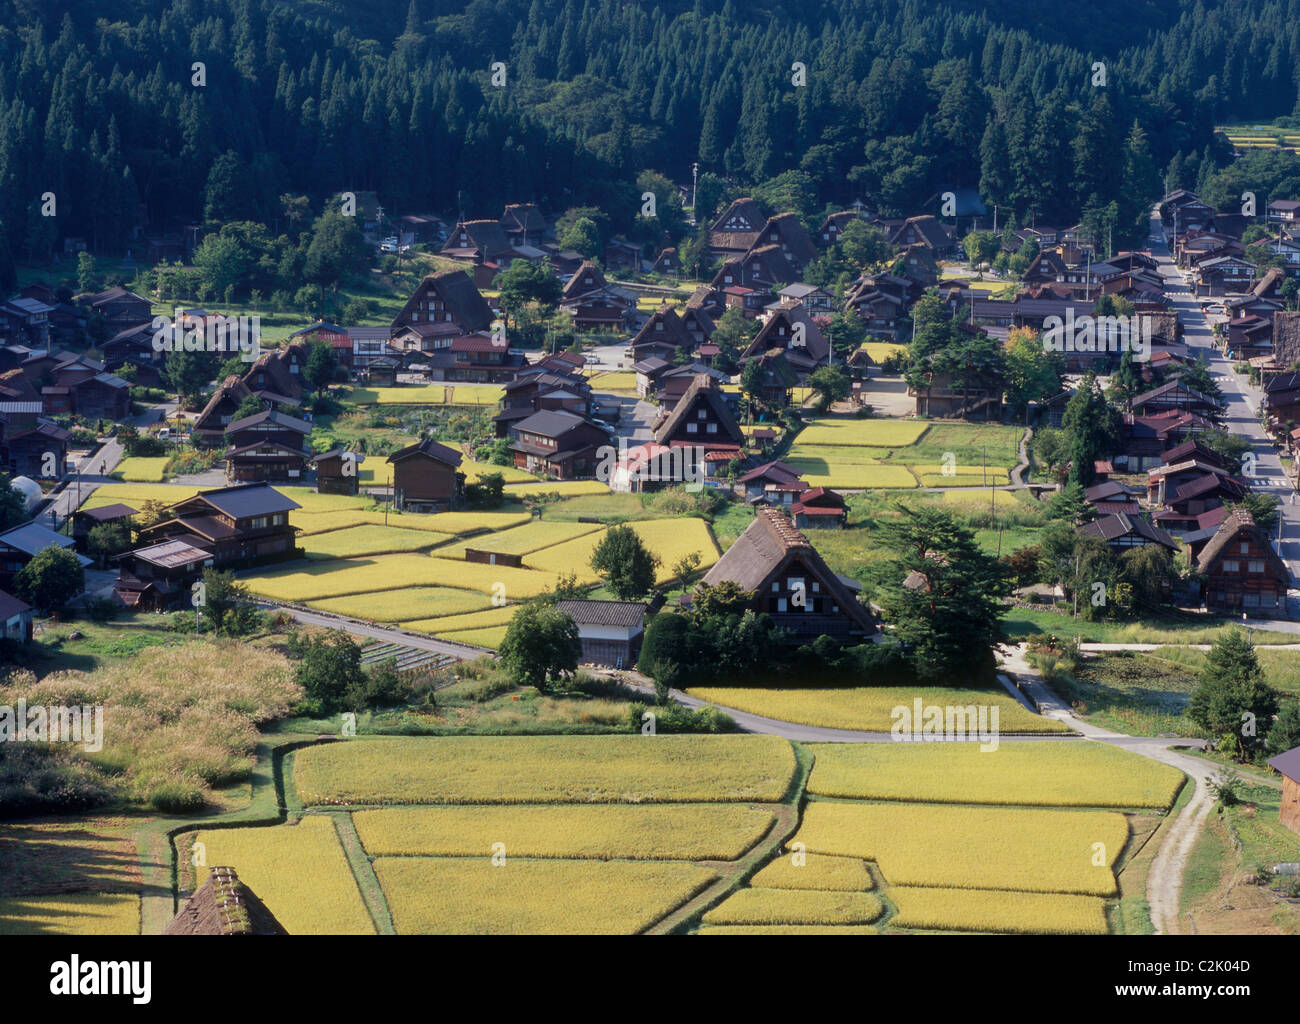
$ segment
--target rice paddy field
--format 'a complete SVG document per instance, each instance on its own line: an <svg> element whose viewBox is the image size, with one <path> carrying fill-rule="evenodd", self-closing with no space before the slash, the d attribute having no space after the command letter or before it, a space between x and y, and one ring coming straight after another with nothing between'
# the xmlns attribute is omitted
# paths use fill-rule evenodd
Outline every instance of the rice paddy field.
<svg viewBox="0 0 1300 1024"><path fill-rule="evenodd" d="M557 859L734 860L761 838L775 820L770 811L738 805L687 804L604 805L492 806L384 809L355 812L353 820L366 851L373 856L442 856L487 857L494 843L503 843L508 856Z"/></svg>
<svg viewBox="0 0 1300 1024"><path fill-rule="evenodd" d="M350 388L343 391L340 396L343 401L361 405L446 405L493 406L499 403L503 393L500 387L493 385L469 384L430 384L423 386L418 385L374 388Z"/></svg>
<svg viewBox="0 0 1300 1024"><path fill-rule="evenodd" d="M1020 427L940 421L844 418L817 419L798 434L784 461L797 468L812 486L830 486L851 489L910 489L918 486L943 488L1007 485L1009 471L1018 461L1018 442L1023 431Z"/></svg>
<svg viewBox="0 0 1300 1024"><path fill-rule="evenodd" d="M1172 804L1185 779L1181 771L1107 744L1082 740L1056 743L1007 743L988 753L973 743L811 744L816 761L809 782L809 793L822 796L910 802L1161 809Z"/></svg>
<svg viewBox="0 0 1300 1024"><path fill-rule="evenodd" d="M1086 896L1002 891L985 891L926 887L891 887L890 894L899 911L890 921L895 927L982 932L1037 933L1104 935L1108 932L1104 900Z"/></svg>
<svg viewBox="0 0 1300 1024"><path fill-rule="evenodd" d="M374 934L375 926L357 885L332 820L325 816L305 816L297 824L247 828L203 830L194 835L194 842L202 844L205 865L234 867L239 877L264 902L290 934ZM195 868L194 889L204 882L206 867Z"/></svg>
<svg viewBox="0 0 1300 1024"><path fill-rule="evenodd" d="M466 613L482 614L491 607L490 598L478 592L447 586L430 587L408 587L313 601L309 602L310 607L325 612L374 621L406 624L435 612L448 618L464 618ZM453 628L463 629L472 627L460 625ZM509 608L511 615L517 609Z"/></svg>
<svg viewBox="0 0 1300 1024"><path fill-rule="evenodd" d="M659 555L661 562L656 573L657 582L671 578L674 564L685 555L692 553L700 555L700 569L706 569L716 562L720 554L707 523L702 519L684 518L680 519L661 519L627 523L651 551ZM546 547L525 556L524 563L531 568L553 573L576 572L580 581L594 582L598 578L590 566L590 559L603 534L603 529L556 545Z"/></svg>
<svg viewBox="0 0 1300 1024"><path fill-rule="evenodd" d="M450 535L429 531L371 524L356 526L315 534L301 543L309 559L334 559L420 551L452 539Z"/></svg>
<svg viewBox="0 0 1300 1024"><path fill-rule="evenodd" d="M521 500L525 498L556 494L562 497L569 497L587 495L606 495L610 493L608 485L596 480L582 480L550 481L542 480L535 483L507 483L503 491L507 497Z"/></svg>
<svg viewBox="0 0 1300 1024"><path fill-rule="evenodd" d="M165 457L129 457L121 460L111 474L115 478L128 482L158 483L164 479L165 470L169 459Z"/></svg>
<svg viewBox="0 0 1300 1024"><path fill-rule="evenodd" d="M874 882L865 862L860 859L801 853L798 861L790 854L780 856L759 871L751 880L751 887L758 888L860 892L874 889Z"/></svg>
<svg viewBox="0 0 1300 1024"><path fill-rule="evenodd" d="M593 736L397 738L307 748L295 754L294 776L301 799L308 805L352 804L715 803L780 800L790 783L795 764L789 743L777 737L684 735L658 736L648 742L640 735Z"/></svg>
<svg viewBox="0 0 1300 1024"><path fill-rule="evenodd" d="M922 700L923 706L958 707L981 706L998 709L998 727L1002 733L1065 734L1071 732L1063 723L1034 714L1004 692L955 688L931 687L762 688L739 687L691 687L687 692L692 696L723 707L804 725L872 732L889 732L895 723L894 709L901 707L911 710L915 699Z"/></svg>
<svg viewBox="0 0 1300 1024"><path fill-rule="evenodd" d="M636 393L636 374L631 372L601 372L587 379L593 391L632 394Z"/></svg>
<svg viewBox="0 0 1300 1024"><path fill-rule="evenodd" d="M881 900L873 894L863 892L751 888L739 890L718 907L707 912L703 918L704 925L853 925L868 924L880 917L884 909Z"/></svg>
<svg viewBox="0 0 1300 1024"><path fill-rule="evenodd" d="M714 871L687 863L619 861L600 863L556 860L538 861L511 858L507 852L504 862L495 867L491 859L379 858L373 863L399 934L627 934L644 930L716 878Z"/></svg>
<svg viewBox="0 0 1300 1024"><path fill-rule="evenodd" d="M599 524L538 520L519 526L493 533L491 537L477 538L439 548L436 555L443 558L463 559L467 547L501 553L526 555L603 530Z"/></svg>
<svg viewBox="0 0 1300 1024"><path fill-rule="evenodd" d="M1113 867L1126 845L1129 833L1126 817L1114 812L951 806L923 804L834 803L820 800L808 804L796 840L805 843L808 851L875 861L890 885L1061 893L1109 897L1118 893Z"/></svg>
<svg viewBox="0 0 1300 1024"><path fill-rule="evenodd" d="M0 935L14 936L25 935L134 935L140 932L140 897L135 894L79 894L0 898Z"/></svg>
<svg viewBox="0 0 1300 1024"><path fill-rule="evenodd" d="M403 622L405 628L442 635L455 631L479 630L494 627L505 627L518 609L509 605L460 614L442 614L436 617L410 620L406 619L396 620Z"/></svg>
<svg viewBox="0 0 1300 1024"><path fill-rule="evenodd" d="M201 488L190 486L180 486L156 483L132 483L105 484L98 487L80 507L88 510L120 503L139 509L148 501L152 501L170 504L189 498L198 493Z"/></svg>
<svg viewBox="0 0 1300 1024"><path fill-rule="evenodd" d="M905 353L907 349L906 345L883 342L865 342L860 346L877 366L882 364L885 360L898 353Z"/></svg>

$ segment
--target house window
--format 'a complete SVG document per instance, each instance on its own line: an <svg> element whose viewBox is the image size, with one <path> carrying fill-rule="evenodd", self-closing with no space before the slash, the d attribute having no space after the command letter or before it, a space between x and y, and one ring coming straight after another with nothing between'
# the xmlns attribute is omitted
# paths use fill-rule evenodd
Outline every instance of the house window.
<svg viewBox="0 0 1300 1024"><path fill-rule="evenodd" d="M784 598L779 598L777 601L777 612L787 612L787 600Z"/></svg>
<svg viewBox="0 0 1300 1024"><path fill-rule="evenodd" d="M1264 570L1264 564L1263 560L1250 560L1248 564L1248 571L1251 573L1262 573Z"/></svg>
<svg viewBox="0 0 1300 1024"><path fill-rule="evenodd" d="M687 433L694 434L698 432L698 423L689 423L685 426L687 427Z"/></svg>
<svg viewBox="0 0 1300 1024"><path fill-rule="evenodd" d="M1225 560L1223 563L1223 571L1226 573L1237 573L1240 569L1240 562L1237 560Z"/></svg>
<svg viewBox="0 0 1300 1024"><path fill-rule="evenodd" d="M771 585L771 591L774 593L778 593L780 588L779 581L773 581Z"/></svg>
<svg viewBox="0 0 1300 1024"><path fill-rule="evenodd" d="M1247 592L1243 594L1243 605L1247 607L1258 607L1260 603L1260 595L1255 592Z"/></svg>
<svg viewBox="0 0 1300 1024"><path fill-rule="evenodd" d="M711 422L707 424L707 433L716 434L718 425Z"/></svg>
<svg viewBox="0 0 1300 1024"><path fill-rule="evenodd" d="M811 588L813 593L820 593L820 586L818 581L814 581Z"/></svg>
<svg viewBox="0 0 1300 1024"><path fill-rule="evenodd" d="M1240 548L1240 553L1245 555L1250 553L1250 546L1249 542L1242 542Z"/></svg>

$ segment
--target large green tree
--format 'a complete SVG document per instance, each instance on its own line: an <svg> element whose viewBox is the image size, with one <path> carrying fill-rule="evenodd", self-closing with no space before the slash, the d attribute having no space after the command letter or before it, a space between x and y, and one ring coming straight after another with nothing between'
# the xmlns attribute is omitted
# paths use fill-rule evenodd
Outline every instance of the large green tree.
<svg viewBox="0 0 1300 1024"><path fill-rule="evenodd" d="M543 602L535 601L523 604L510 620L498 652L503 666L515 683L522 686L533 686L544 692L559 679L576 671L581 654L581 643L576 625L572 617Z"/></svg>
<svg viewBox="0 0 1300 1024"><path fill-rule="evenodd" d="M1262 746L1270 722L1278 707L1277 692L1267 683L1253 644L1240 629L1227 630L1212 646L1188 706L1188 716L1215 741L1228 741L1228 746L1237 748L1243 760Z"/></svg>
<svg viewBox="0 0 1300 1024"><path fill-rule="evenodd" d="M1087 488L1095 477L1095 462L1110 457L1117 449L1121 440L1121 422L1118 412L1110 405L1102 391L1094 373L1090 371L1079 384L1076 392L1067 403L1063 418L1063 428L1070 441L1071 462L1069 479Z"/></svg>
<svg viewBox="0 0 1300 1024"><path fill-rule="evenodd" d="M590 561L591 566L621 601L648 594L655 585L655 571L660 563L659 557L648 550L641 539L631 527L619 524L606 531L593 551Z"/></svg>

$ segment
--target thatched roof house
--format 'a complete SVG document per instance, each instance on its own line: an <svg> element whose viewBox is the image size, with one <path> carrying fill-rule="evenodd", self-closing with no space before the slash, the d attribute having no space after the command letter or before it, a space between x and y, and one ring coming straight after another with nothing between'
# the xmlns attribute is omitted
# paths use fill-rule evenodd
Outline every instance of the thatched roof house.
<svg viewBox="0 0 1300 1024"><path fill-rule="evenodd" d="M262 901L238 877L234 869L229 867L212 867L208 878L164 930L164 935L285 935L289 934Z"/></svg>

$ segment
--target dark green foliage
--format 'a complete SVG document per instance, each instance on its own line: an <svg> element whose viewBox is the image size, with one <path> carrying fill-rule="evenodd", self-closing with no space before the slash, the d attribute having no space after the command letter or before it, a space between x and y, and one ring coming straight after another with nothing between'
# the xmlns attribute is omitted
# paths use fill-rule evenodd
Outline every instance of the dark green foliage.
<svg viewBox="0 0 1300 1024"><path fill-rule="evenodd" d="M1283 753L1300 745L1300 701L1292 699L1283 701L1280 705L1276 719L1269 728L1266 743L1266 751L1270 757Z"/></svg>
<svg viewBox="0 0 1300 1024"><path fill-rule="evenodd" d="M51 544L37 553L15 576L14 591L16 595L42 612L59 610L84 588L84 571L74 551Z"/></svg>
<svg viewBox="0 0 1300 1024"><path fill-rule="evenodd" d="M1187 713L1215 742L1230 737L1235 741L1225 745L1237 749L1244 758L1262 745L1272 716L1278 710L1277 692L1267 684L1253 645L1241 631L1235 629L1228 632L1211 647L1197 688L1192 695Z"/></svg>
<svg viewBox="0 0 1300 1024"><path fill-rule="evenodd" d="M1117 449L1121 436L1121 420L1117 411L1109 404L1093 373L1089 372L1079 384L1075 394L1068 400L1063 419L1063 430L1070 440L1070 481L1088 487L1095 479L1095 462L1110 457Z"/></svg>
<svg viewBox="0 0 1300 1024"><path fill-rule="evenodd" d="M661 560L646 548L641 539L631 527L621 525L609 528L593 551L590 561L591 566L621 601L648 594L655 585L655 571Z"/></svg>
<svg viewBox="0 0 1300 1024"><path fill-rule="evenodd" d="M502 665L517 685L530 686L545 691L558 680L575 672L581 655L581 645L576 624L570 616L541 601L525 603L511 619L498 652Z"/></svg>
<svg viewBox="0 0 1300 1024"><path fill-rule="evenodd" d="M348 706L357 693L364 692L366 677L361 665L361 649L346 633L335 631L323 637L311 637L304 640L291 640L289 654L299 660L294 670L296 681L303 687L305 697L299 712L311 715L331 714L343 710L358 710Z"/></svg>

